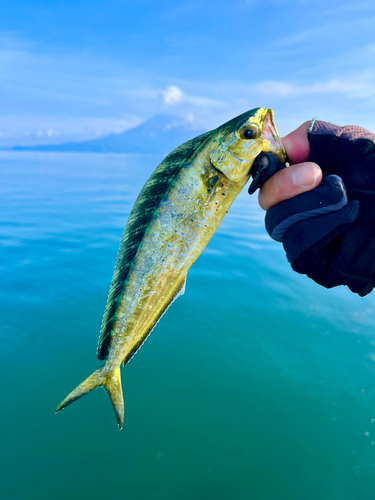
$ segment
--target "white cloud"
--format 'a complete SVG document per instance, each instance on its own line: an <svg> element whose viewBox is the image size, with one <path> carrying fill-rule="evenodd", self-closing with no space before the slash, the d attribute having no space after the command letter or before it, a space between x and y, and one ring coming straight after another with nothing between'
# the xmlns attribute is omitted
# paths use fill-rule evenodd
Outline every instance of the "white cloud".
<svg viewBox="0 0 375 500"><path fill-rule="evenodd" d="M222 101L209 98L205 96L190 95L186 93L180 88L176 86L168 86L166 90L161 91L163 96L164 102L166 104L169 106L173 106L184 103L195 106L204 107L227 107L226 103Z"/></svg>
<svg viewBox="0 0 375 500"><path fill-rule="evenodd" d="M289 46L305 44L306 42L311 44L311 48L317 50L317 49L324 50L324 44L330 43L334 45L335 39L334 33L340 33L341 38L348 37L347 41L351 41L355 42L355 34L357 30L365 31L373 29L374 21L374 16L372 12L368 15L354 16L349 15L344 21L338 13L342 13L346 9L341 2L335 7L328 2L324 2L324 7L320 8L321 22L312 27L309 27L300 31L295 31L281 36L273 41L273 45L278 46ZM351 2L347 4L357 12L357 4ZM368 4L362 4L365 10ZM306 26L311 25L306 22ZM343 48L346 48L343 42Z"/></svg>
<svg viewBox="0 0 375 500"><path fill-rule="evenodd" d="M358 98L365 98L375 96L375 76L368 74L351 79L349 78L337 78L325 81L313 83L309 85L292 83L283 81L267 80L260 83L255 86L256 91L266 96L270 95L284 97L289 97L313 94L346 94Z"/></svg>
<svg viewBox="0 0 375 500"><path fill-rule="evenodd" d="M138 118L132 119L120 119L116 117L61 117L57 116L53 117L37 116L0 115L1 143L4 146L18 144L24 144L26 145L52 143L83 140L101 137L113 133L119 133L132 128L140 124L143 120Z"/></svg>
<svg viewBox="0 0 375 500"><path fill-rule="evenodd" d="M173 86L168 86L166 90L162 91L164 102L168 105L175 105L183 101L184 101L185 97L183 92L179 87L175 86L171 85Z"/></svg>
<svg viewBox="0 0 375 500"><path fill-rule="evenodd" d="M40 51L40 46L35 48L33 44L12 42L13 34L2 37L0 32L0 115L1 145L11 144L61 142L94 138L126 130L157 114L166 112L186 121L189 126L198 129L213 128L247 110L257 106L272 107L276 113L278 126L286 131L313 116L343 124L353 122L374 130L375 86L375 71L372 63L375 53L374 42L361 46L351 46L337 58L328 52L312 62L292 67L288 80L271 78L284 73L271 65L267 73L231 71L230 60L225 75L232 75L232 81L213 72L203 79L195 73L185 80L178 71L165 72L124 62L96 59L87 54L62 52L57 55ZM294 42L312 39L320 33L312 29L303 33L291 34L278 49L282 55L271 57L276 60L285 59L285 54ZM257 74L267 75L262 82ZM267 46L267 50L277 45L273 42Z"/></svg>
<svg viewBox="0 0 375 500"><path fill-rule="evenodd" d="M185 101L196 106L204 107L219 108L226 108L229 106L228 105L225 101L221 100L216 100L202 96L187 96Z"/></svg>
<svg viewBox="0 0 375 500"><path fill-rule="evenodd" d="M36 133L37 138L38 137L46 137L50 138L59 136L61 132L52 128L47 128L49 129L39 130Z"/></svg>

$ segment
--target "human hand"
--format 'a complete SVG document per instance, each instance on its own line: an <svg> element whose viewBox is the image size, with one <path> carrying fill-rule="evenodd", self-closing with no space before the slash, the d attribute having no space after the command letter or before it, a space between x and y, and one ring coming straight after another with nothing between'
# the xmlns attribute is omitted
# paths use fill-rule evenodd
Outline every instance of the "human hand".
<svg viewBox="0 0 375 500"><path fill-rule="evenodd" d="M375 283L375 135L359 127L340 127L324 122L316 121L311 125L307 122L282 140L292 166L277 173L265 183L259 194L259 203L266 211L266 228L273 238L283 242L287 257L295 271L305 274L327 288L345 284L352 290L362 296L371 292Z"/></svg>
<svg viewBox="0 0 375 500"><path fill-rule="evenodd" d="M269 179L261 188L258 195L259 204L265 211L280 202L311 190L319 185L323 176L321 169L317 164L307 161L310 153L310 145L307 136L308 129L311 122L307 121L288 135L281 139L291 166L278 172Z"/></svg>

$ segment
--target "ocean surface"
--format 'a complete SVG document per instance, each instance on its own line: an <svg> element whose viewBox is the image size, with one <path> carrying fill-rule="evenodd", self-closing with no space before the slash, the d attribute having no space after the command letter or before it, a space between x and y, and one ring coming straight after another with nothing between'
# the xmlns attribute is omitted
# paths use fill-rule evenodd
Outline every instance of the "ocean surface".
<svg viewBox="0 0 375 500"><path fill-rule="evenodd" d="M153 500L375 500L375 293L361 299L342 287L330 291L291 271L281 246L269 238L263 226L264 213L244 189L206 249L188 273L186 293L172 305L138 353L122 371L125 411L124 429L119 432L109 398L103 390L96 390L55 416L55 408L68 393L101 364L95 357L101 321L123 230L137 193L162 158L123 155L50 153L0 152L1 401L0 494L3 500L86 500Z"/></svg>

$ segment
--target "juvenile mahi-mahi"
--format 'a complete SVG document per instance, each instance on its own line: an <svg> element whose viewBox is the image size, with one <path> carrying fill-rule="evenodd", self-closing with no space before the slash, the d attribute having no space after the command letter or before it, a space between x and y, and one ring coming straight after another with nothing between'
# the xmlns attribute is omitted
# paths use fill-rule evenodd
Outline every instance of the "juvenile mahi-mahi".
<svg viewBox="0 0 375 500"><path fill-rule="evenodd" d="M121 363L126 364L139 348L169 306L177 296L183 293L188 270L206 246L235 199L250 178L250 170L256 157L262 152L271 152L285 163L285 153L274 124L273 111L269 109L255 108L233 119L214 130L188 141L170 153L155 170L141 191L129 217L120 246L116 265L102 324L97 354L98 360L105 360L105 364L99 368L64 399L58 407L58 412L98 386L102 386L107 390L114 408L119 428L123 426L124 410L120 372Z"/></svg>

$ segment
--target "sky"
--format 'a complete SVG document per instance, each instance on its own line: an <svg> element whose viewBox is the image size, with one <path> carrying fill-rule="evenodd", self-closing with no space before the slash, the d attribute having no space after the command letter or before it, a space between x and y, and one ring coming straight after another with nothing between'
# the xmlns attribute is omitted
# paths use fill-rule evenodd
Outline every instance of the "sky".
<svg viewBox="0 0 375 500"><path fill-rule="evenodd" d="M357 124L375 132L375 2L371 0L263 0L136 1L107 0L103 1L1 0L0 5L0 147L22 144L41 144L90 139L127 130L158 114L169 114L180 117L194 130L211 129L249 109L260 106L274 109L276 124L281 134L286 134L301 123L314 117L342 125Z"/></svg>

